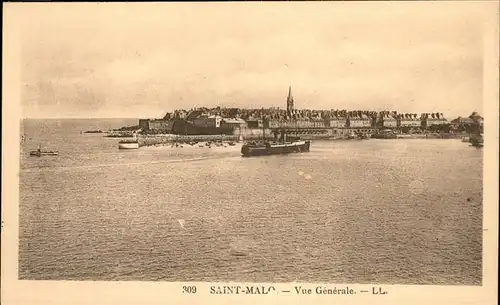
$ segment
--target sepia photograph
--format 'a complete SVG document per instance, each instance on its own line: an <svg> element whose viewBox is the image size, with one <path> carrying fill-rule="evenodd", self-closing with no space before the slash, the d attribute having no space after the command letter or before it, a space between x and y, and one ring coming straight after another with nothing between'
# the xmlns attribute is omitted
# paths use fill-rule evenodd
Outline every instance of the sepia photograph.
<svg viewBox="0 0 500 305"><path fill-rule="evenodd" d="M66 281L291 283L327 283L397 285L483 286L485 235L490 227L485 227L484 160L486 149L498 149L498 143L486 141L485 128L499 123L488 121L485 103L485 11L494 7L481 2L413 3L378 2L374 3L200 3L44 4L8 5L19 19L16 31L19 114L15 128L18 188L17 270L17 281ZM226 293L226 287L212 287L210 293Z"/></svg>

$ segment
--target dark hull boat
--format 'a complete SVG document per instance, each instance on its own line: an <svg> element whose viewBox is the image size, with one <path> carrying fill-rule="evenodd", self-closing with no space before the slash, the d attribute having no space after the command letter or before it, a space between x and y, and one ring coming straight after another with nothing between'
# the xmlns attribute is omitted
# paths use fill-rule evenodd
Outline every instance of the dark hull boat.
<svg viewBox="0 0 500 305"><path fill-rule="evenodd" d="M50 151L31 151L30 154L32 156L38 156L36 157L45 156L57 156L58 154L58 152Z"/></svg>
<svg viewBox="0 0 500 305"><path fill-rule="evenodd" d="M38 149L34 151L30 151L30 156L34 156L38 157L45 156L57 156L58 154L58 152L56 151L43 151L40 146Z"/></svg>
<svg viewBox="0 0 500 305"><path fill-rule="evenodd" d="M482 136L480 134L479 136L475 136L470 138L471 147L472 146L477 147L479 148L484 146L484 140Z"/></svg>
<svg viewBox="0 0 500 305"><path fill-rule="evenodd" d="M310 150L310 141L293 141L295 142L283 143L269 143L269 142L261 144L252 143L246 144L242 146L241 152L244 157L258 156L269 155L274 155L294 153L309 152Z"/></svg>

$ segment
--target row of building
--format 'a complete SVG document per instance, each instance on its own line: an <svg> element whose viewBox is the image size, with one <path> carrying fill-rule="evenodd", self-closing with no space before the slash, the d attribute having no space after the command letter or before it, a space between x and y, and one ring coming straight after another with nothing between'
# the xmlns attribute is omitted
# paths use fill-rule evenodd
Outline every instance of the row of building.
<svg viewBox="0 0 500 305"><path fill-rule="evenodd" d="M346 128L351 129L370 130L382 128L387 129L399 128L408 130L417 129L424 130L434 126L449 124L443 113L423 113L419 115L415 113L399 113L395 111L337 110L323 110L295 109L293 96L289 87L286 109L273 108L263 109L221 108L196 108L189 110L177 110L172 113L168 113L161 119L147 119L138 121L140 129L154 133L209 134L232 134L236 130L247 129L278 129L282 128L293 129L312 129L319 130L327 128L342 129Z"/></svg>
<svg viewBox="0 0 500 305"><path fill-rule="evenodd" d="M441 116L425 114L420 117L404 114L400 115L384 114L374 118L366 115L345 117L341 116L335 117L311 119L303 118L296 119L280 118L249 119L245 120L240 118L225 118L219 115L212 115L207 113L203 113L188 119L145 119L139 121L139 125L142 130L173 132L174 124L182 122L190 125L195 129L202 131L212 130L229 131L240 128L249 128L253 129L266 128L272 129L285 128L390 128L420 128L424 129L433 125L438 125L447 124L448 120Z"/></svg>

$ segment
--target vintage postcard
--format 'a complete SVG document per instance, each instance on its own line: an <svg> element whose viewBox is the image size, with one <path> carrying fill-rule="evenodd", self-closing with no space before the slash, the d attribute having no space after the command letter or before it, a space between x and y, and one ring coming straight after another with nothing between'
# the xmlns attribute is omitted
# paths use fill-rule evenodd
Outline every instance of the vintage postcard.
<svg viewBox="0 0 500 305"><path fill-rule="evenodd" d="M498 67L498 1L443 2L93 3L11 3L4 5L2 119L2 304L389 304L497 304L498 210Z"/></svg>

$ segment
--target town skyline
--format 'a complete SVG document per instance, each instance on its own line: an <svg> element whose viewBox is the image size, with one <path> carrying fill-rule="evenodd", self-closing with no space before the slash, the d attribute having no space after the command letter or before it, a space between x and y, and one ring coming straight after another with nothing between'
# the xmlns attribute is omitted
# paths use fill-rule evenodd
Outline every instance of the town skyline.
<svg viewBox="0 0 500 305"><path fill-rule="evenodd" d="M50 116L24 116L19 119L23 120L28 119L41 120L48 119L46 120L85 119L162 119L165 115L174 113L177 111L185 111L189 112L194 109L205 109L214 110L218 108L223 109L259 110L262 109L266 110L275 109L283 111L286 111L286 107L273 107L275 106L260 108L230 107L209 106L198 106L200 107L183 108L166 110L155 115L149 116L142 115L136 116L77 116L79 115L58 117ZM394 111L399 115L409 115L416 114L418 119L425 114L431 115L437 113L441 115L441 117L449 121L459 118L466 118L473 114L477 114L483 117L483 113L473 110L456 115L448 115L440 111L432 112L428 111L418 112L409 112L399 111L395 109L382 109L378 110L370 109L337 109L335 108L329 109L294 108L298 111L315 111L319 112L332 111L363 112L374 112L378 113L389 112L390 114Z"/></svg>
<svg viewBox="0 0 500 305"><path fill-rule="evenodd" d="M27 16L20 25L21 57L21 99L22 117L33 118L155 118L178 109L190 109L194 107L286 108L287 87L291 86L297 109L341 109L375 111L394 110L404 113L440 112L448 118L467 115L474 111L483 113L483 49L481 16L484 7L476 3L455 3L452 7L441 3L421 5L417 3L376 3L363 5L334 3L240 4L207 4L172 3L146 6L78 5L51 4L43 7L34 5L23 13ZM142 12L137 18L136 9Z"/></svg>

